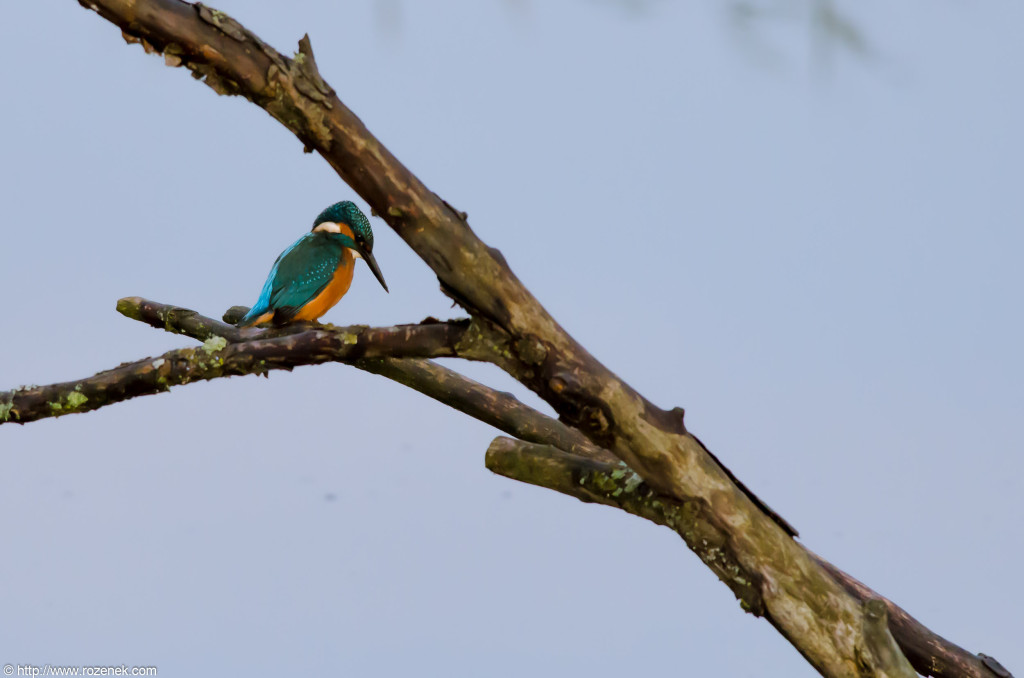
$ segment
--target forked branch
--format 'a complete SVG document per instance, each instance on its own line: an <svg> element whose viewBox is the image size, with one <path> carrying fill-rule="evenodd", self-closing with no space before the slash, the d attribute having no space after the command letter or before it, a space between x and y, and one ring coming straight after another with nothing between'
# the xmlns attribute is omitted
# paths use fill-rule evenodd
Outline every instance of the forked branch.
<svg viewBox="0 0 1024 678"><path fill-rule="evenodd" d="M119 27L127 40L162 55L169 66L184 66L220 94L240 94L260 106L295 134L307 150L316 150L436 273L444 289L474 316L454 347L442 340L404 355L435 355L426 349L451 349L463 358L491 360L549 403L564 422L584 433L594 446L610 451L636 472L635 480L678 505L684 523L700 530L710 549L693 549L714 570L727 578L748 610L765 616L819 672L829 676L902 675L905 667L884 658L867 639L863 603L812 554L797 543L753 495L742 487L684 426L681 409L662 410L607 369L567 334L514 275L499 253L478 240L463 215L428 189L366 129L319 73L307 38L293 58L282 55L228 16L203 5L174 0L91 0L82 3ZM329 359L370 359L373 342L351 328L344 331L356 337L354 350L329 331L254 339L229 347L212 338L188 356L174 356L186 366L165 376L187 382L218 371L265 368L268 359L288 369L295 341L307 341L310 354ZM53 410L44 393L10 393L6 414ZM945 673L915 662L916 670L940 675L992 676L991 664L976 658ZM66 384L53 391L78 401L117 392L117 388L69 391ZM140 380L128 368L127 383L146 388L160 386L158 376ZM248 348L259 348L257 363L251 363Z"/></svg>

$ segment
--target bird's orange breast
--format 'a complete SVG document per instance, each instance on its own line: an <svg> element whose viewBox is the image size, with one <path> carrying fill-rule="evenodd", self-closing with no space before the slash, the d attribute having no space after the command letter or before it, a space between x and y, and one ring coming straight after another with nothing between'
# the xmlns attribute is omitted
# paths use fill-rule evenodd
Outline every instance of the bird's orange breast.
<svg viewBox="0 0 1024 678"><path fill-rule="evenodd" d="M319 294L301 308L294 317L295 320L303 320L316 321L338 302L349 289L353 278L355 260L351 250L345 248L340 262L330 282Z"/></svg>

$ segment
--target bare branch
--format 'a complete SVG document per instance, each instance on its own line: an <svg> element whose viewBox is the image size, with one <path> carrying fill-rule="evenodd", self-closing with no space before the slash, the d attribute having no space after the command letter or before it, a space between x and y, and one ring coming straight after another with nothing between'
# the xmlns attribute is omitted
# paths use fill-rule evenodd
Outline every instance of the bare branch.
<svg viewBox="0 0 1024 678"><path fill-rule="evenodd" d="M497 391L428 360L387 358L378 360L362 360L352 363L355 367L390 378L522 440L549 445L581 457L610 462L617 461L612 454L596 446L578 431L522 403L511 394Z"/></svg>
<svg viewBox="0 0 1024 678"><path fill-rule="evenodd" d="M117 301L116 310L126 317L175 334L182 334L203 342L212 337L222 337L232 344L254 338L265 338L300 332L309 329L310 325L300 323L273 330L255 327L242 329L231 324L203 316L194 310L152 301L139 297L126 297Z"/></svg>
<svg viewBox="0 0 1024 678"><path fill-rule="evenodd" d="M611 461L614 457L591 442L580 432L523 404L511 394L499 392L429 360L393 358L365 359L347 361L358 368L394 380L518 438L532 442L547 444L580 456ZM168 332L185 335L204 342L212 336L224 337L230 344L274 336L285 336L303 331L302 325L268 329L258 328L243 329L203 316L192 310L135 297L119 300L117 307L122 314ZM482 355L482 351L471 349L472 342L463 335L454 344L459 355ZM235 306L226 314L240 317L249 309ZM458 321L464 327L469 321Z"/></svg>
<svg viewBox="0 0 1024 678"><path fill-rule="evenodd" d="M469 310L475 321L465 334L463 357L492 360L551 404L564 421L582 430L594 443L615 453L656 490L679 501L701 506L725 537L720 546L723 556L753 575L767 617L819 672L831 676L863 676L862 612L859 603L823 569L811 554L798 545L684 428L681 410L665 411L652 404L595 359L566 333L518 280L498 252L479 241L462 215L433 193L392 156L338 98L317 71L307 39L294 59L281 55L228 16L204 6L173 0L92 0L86 5L120 27L126 38L162 55L170 66L184 65L220 94L241 94L265 109L301 139L306 148L318 151L359 195L366 200L437 274L445 290ZM884 667L873 672L885 676Z"/></svg>
<svg viewBox="0 0 1024 678"><path fill-rule="evenodd" d="M500 475L574 496L584 501L614 506L676 530L687 544L733 593L745 611L771 619L762 599L760 574L745 568L728 549L723 548L728 536L715 522L713 514L699 501L664 500L638 475L621 462L607 462L583 459L549 446L539 445L498 437L491 444L487 451L485 461L487 468Z"/></svg>
<svg viewBox="0 0 1024 678"><path fill-rule="evenodd" d="M554 490L581 500L616 507L674 530L735 594L745 610L756 612L762 601L757 597L756 572L750 572L720 548L723 532L714 523L714 516L697 502L682 502L659 493L625 467L578 457L546 446L530 444L499 437L493 441L486 454L486 465L490 470L505 477ZM940 678L1011 678L1009 672L1000 673L989 664L999 664L984 655L974 655L930 631L904 610L813 553L814 558L848 589L862 607L871 600L885 604L888 631L914 669L922 675ZM880 612L875 604L864 636L868 649L885 640L879 640ZM886 658L874 660L887 666L887 675L903 675L904 668L889 647ZM772 622L770 609L765 616Z"/></svg>
<svg viewBox="0 0 1024 678"><path fill-rule="evenodd" d="M163 306L135 298L120 300L117 309L139 319L156 317L148 313L161 314L175 331L206 338L202 346L172 350L161 355L125 364L80 380L43 386L24 387L0 393L0 423L26 423L40 419L90 411L132 398L167 391L173 386L224 377L266 373L272 370L290 370L298 366L386 357L439 357L456 355L456 347L470 325L469 321L441 322L384 328L320 326L279 336L263 331L241 331L185 309ZM223 331L239 343L231 343L215 331Z"/></svg>
<svg viewBox="0 0 1024 678"><path fill-rule="evenodd" d="M382 329L324 326L292 325L281 328L240 328L202 315L193 310L134 297L118 300L117 308L123 315L175 334L181 334L205 342L202 347L174 350L157 357L130 363L83 380L0 393L0 403L10 403L0 414L0 421L28 422L39 418L86 411L134 397L169 390L170 386L242 374L264 374L269 370L330 361L349 363L366 371L390 378L523 440L547 444L584 457L614 461L614 456L591 443L582 433L522 403L511 394L499 392L429 360L373 357L383 351L390 355L453 356L469 325L469 321L432 322Z"/></svg>

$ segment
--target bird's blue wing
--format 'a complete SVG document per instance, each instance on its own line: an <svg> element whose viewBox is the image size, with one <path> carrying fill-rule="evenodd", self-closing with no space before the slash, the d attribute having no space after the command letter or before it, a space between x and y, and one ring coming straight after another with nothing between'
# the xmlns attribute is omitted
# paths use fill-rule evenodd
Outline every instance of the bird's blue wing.
<svg viewBox="0 0 1024 678"><path fill-rule="evenodd" d="M315 297L329 284L342 257L344 246L333 234L311 232L301 237L278 257L273 266L256 303L238 325L243 326L264 314L273 311L275 322L286 322Z"/></svg>
<svg viewBox="0 0 1024 678"><path fill-rule="evenodd" d="M294 243L275 260L257 301L239 323L239 327L244 327L266 312L272 311L274 323L287 323L301 308L312 300L330 284L345 248L341 240L332 234L321 232L310 232Z"/></svg>
<svg viewBox="0 0 1024 678"><path fill-rule="evenodd" d="M275 279L270 298L270 305L275 311L275 321L286 321L296 314L304 306L318 296L331 281L343 255L344 246L339 239L331 234L314 232L300 240L288 251L284 253L278 263Z"/></svg>
<svg viewBox="0 0 1024 678"><path fill-rule="evenodd" d="M300 238L278 255L269 273L256 302L245 315L238 321L237 326L244 327L264 314L271 310L271 298L274 288L275 278L276 280L279 265L283 258L299 245L304 240L313 234L309 233Z"/></svg>

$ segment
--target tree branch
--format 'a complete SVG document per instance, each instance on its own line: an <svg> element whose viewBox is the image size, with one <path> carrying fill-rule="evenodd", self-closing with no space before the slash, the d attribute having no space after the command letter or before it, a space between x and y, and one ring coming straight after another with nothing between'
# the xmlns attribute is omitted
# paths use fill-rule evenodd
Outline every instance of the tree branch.
<svg viewBox="0 0 1024 678"><path fill-rule="evenodd" d="M360 360L352 363L357 368L383 376L410 387L476 419L492 425L502 431L525 441L548 445L583 458L612 462L617 461L612 454L596 446L578 431L522 403L511 394L497 391L431 361L427 360L386 358L377 360Z"/></svg>
<svg viewBox="0 0 1024 678"><path fill-rule="evenodd" d="M860 605L750 497L684 427L681 410L665 411L653 405L607 369L566 333L518 280L498 252L480 242L461 215L423 185L373 137L359 119L346 108L317 71L307 38L294 58L282 56L228 16L204 6L175 0L92 0L84 4L120 27L128 42L141 42L146 51L161 52L169 66L185 66L220 94L241 94L262 107L294 133L308 149L318 151L342 177L433 269L447 291L470 311L476 321L467 333L475 336L470 343L550 403L564 421L582 430L597 445L611 450L661 493L685 503L700 504L722 537L720 550L745 571L755 575L766 616L818 671L830 676L861 676L864 643ZM885 667L876 667L875 675L885 675ZM501 344L489 343L496 335Z"/></svg>
<svg viewBox="0 0 1024 678"><path fill-rule="evenodd" d="M682 537L687 544L734 593L744 609L754 611L764 603L758 595L757 573L748 571L720 547L721 534L713 524L713 516L697 502L681 502L658 492L623 465L580 458L560 450L499 437L492 442L486 454L486 465L493 472L515 480L551 489L587 502L612 506L670 528ZM930 631L900 607L813 553L814 558L845 586L862 607L873 600L870 614L865 610L865 643L859 656L870 649L878 665L886 667L887 675L905 675L901 663L886 645L878 629L884 625L914 669L922 675L940 678L969 677L976 678L1013 678L998 663L983 655L974 655ZM888 624L883 625L877 604L884 604Z"/></svg>
<svg viewBox="0 0 1024 678"><path fill-rule="evenodd" d="M23 387L0 393L0 423L26 423L40 419L90 411L131 398L163 392L174 386L224 377L266 373L272 370L290 370L298 366L386 357L430 357L455 356L457 346L470 325L469 321L439 322L383 328L320 326L314 329L294 330L275 336L272 331L238 329L184 309L159 305L135 297L118 301L118 310L132 317L206 340L201 347L176 349L155 357L124 364L83 379L44 386Z"/></svg>
<svg viewBox="0 0 1024 678"><path fill-rule="evenodd" d="M343 361L360 369L389 378L522 440L550 445L579 456L610 461L615 459L610 453L596 446L578 431L523 404L511 394L497 391L429 360L387 357ZM269 336L285 336L302 330L301 326L292 325L279 328L239 328L201 315L190 309L164 304L136 297L121 299L116 307L123 315L175 334L182 334L204 342L212 336L223 337L232 344ZM470 341L452 341L461 356L483 354L479 349L471 350ZM241 317L249 308L233 306L224 317ZM455 325L472 325L464 321L454 321ZM431 324L424 321L419 327ZM465 339L465 333L457 338Z"/></svg>
<svg viewBox="0 0 1024 678"><path fill-rule="evenodd" d="M360 369L392 379L523 440L550 445L582 457L614 461L612 454L595 446L582 433L523 404L511 394L499 392L429 360L407 358L373 357L380 354L454 356L471 322L465 321L434 322L379 329L298 324L277 328L240 328L202 315L193 310L134 297L118 300L117 310L125 316L171 333L184 335L204 342L202 347L170 351L161 356L128 363L85 380L0 393L0 421L26 422L41 418L91 410L126 399L166 390L171 386L241 374L264 374L269 370L330 361L348 363Z"/></svg>

